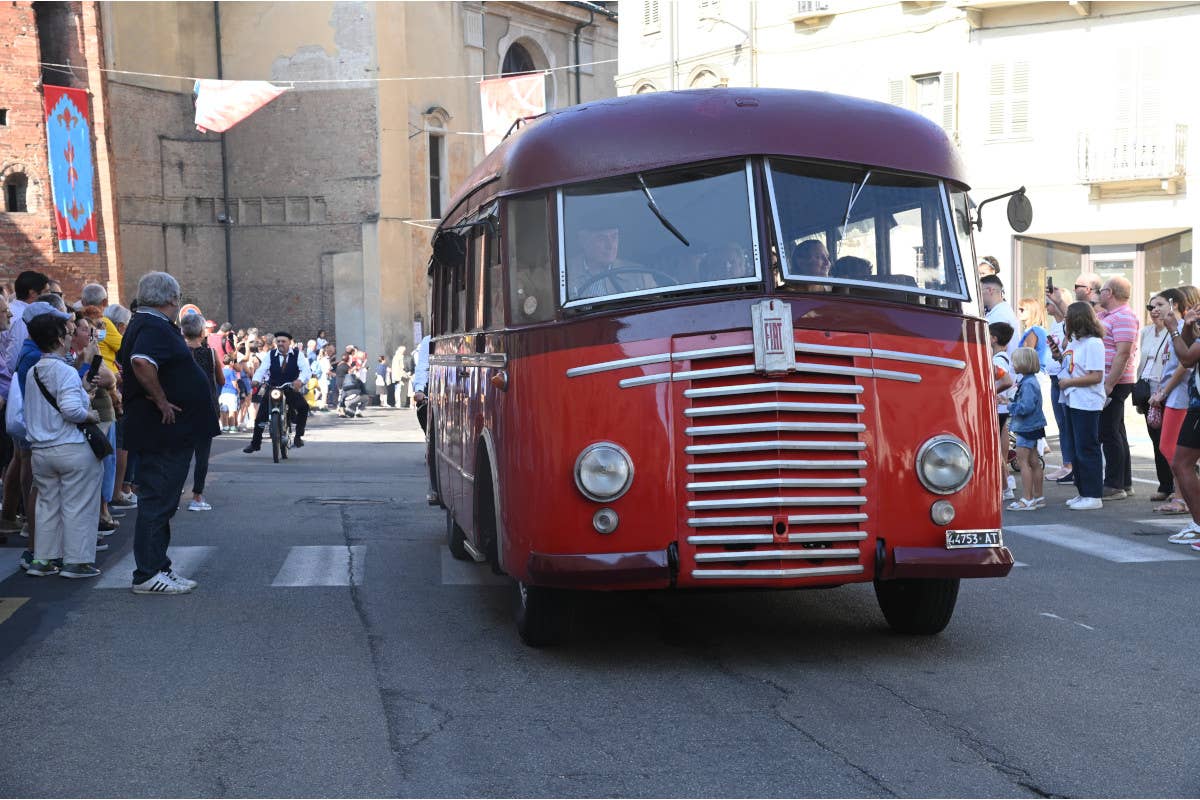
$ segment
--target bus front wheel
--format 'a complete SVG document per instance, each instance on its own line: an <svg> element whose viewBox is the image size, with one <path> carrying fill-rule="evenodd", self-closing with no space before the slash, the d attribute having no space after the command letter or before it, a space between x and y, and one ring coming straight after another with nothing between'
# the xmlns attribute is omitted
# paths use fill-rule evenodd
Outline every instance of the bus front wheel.
<svg viewBox="0 0 1200 800"><path fill-rule="evenodd" d="M566 592L559 590L529 585L517 580L516 585L516 624L520 638L527 646L540 647L559 643L565 634L569 617Z"/></svg>
<svg viewBox="0 0 1200 800"><path fill-rule="evenodd" d="M930 635L939 633L947 626L954 612L959 587L960 579L901 579L897 580L877 580L874 585L878 603L890 627L899 632L909 634Z"/></svg>

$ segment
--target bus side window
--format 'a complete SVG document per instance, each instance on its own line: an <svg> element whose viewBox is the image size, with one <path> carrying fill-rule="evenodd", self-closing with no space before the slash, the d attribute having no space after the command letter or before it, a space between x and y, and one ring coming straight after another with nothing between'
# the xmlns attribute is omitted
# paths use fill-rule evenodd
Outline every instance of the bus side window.
<svg viewBox="0 0 1200 800"><path fill-rule="evenodd" d="M513 324L528 324L552 319L555 311L556 272L552 256L547 197L545 192L508 199L505 234L510 296L510 319Z"/></svg>
<svg viewBox="0 0 1200 800"><path fill-rule="evenodd" d="M490 223L487 227L486 243L487 247L487 273L486 282L487 304L485 310L487 314L485 325L488 329L504 328L504 297L503 264L500 249L500 240L496 225Z"/></svg>
<svg viewBox="0 0 1200 800"><path fill-rule="evenodd" d="M473 231L471 238L470 263L470 282L468 296L469 306L466 330L481 330L484 326L484 310L486 302L485 272L486 268L486 252L484 235L486 226L477 226Z"/></svg>

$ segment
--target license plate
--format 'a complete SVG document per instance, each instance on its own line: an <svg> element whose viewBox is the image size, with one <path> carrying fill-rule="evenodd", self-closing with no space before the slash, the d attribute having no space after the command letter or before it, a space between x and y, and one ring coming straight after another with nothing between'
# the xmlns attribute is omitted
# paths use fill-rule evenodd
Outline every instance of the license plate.
<svg viewBox="0 0 1200 800"><path fill-rule="evenodd" d="M988 530L947 530L946 535L946 546L951 549L964 548L997 548L1003 546L1002 532L998 530Z"/></svg>

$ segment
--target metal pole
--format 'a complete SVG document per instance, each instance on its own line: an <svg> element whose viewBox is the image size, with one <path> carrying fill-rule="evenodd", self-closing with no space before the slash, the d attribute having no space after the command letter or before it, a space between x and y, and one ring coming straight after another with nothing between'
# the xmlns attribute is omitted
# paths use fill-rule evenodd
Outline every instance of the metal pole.
<svg viewBox="0 0 1200 800"><path fill-rule="evenodd" d="M223 131L220 135L223 207L223 215L222 224L224 235L227 314L227 321L232 324L234 320L233 295L233 279L231 233L232 220L229 207L229 187L227 161L226 135ZM214 0L213 5L215 30L217 79L223 79L220 15L218 1Z"/></svg>

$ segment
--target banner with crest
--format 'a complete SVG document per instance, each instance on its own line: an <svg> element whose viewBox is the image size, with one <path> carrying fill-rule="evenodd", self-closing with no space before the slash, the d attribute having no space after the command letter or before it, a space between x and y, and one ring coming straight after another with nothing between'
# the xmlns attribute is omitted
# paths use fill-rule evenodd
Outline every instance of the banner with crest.
<svg viewBox="0 0 1200 800"><path fill-rule="evenodd" d="M98 244L95 201L95 172L92 154L92 132L88 111L90 98L85 90L57 86L43 85L44 104L50 175L59 251L65 253L98 253Z"/></svg>

